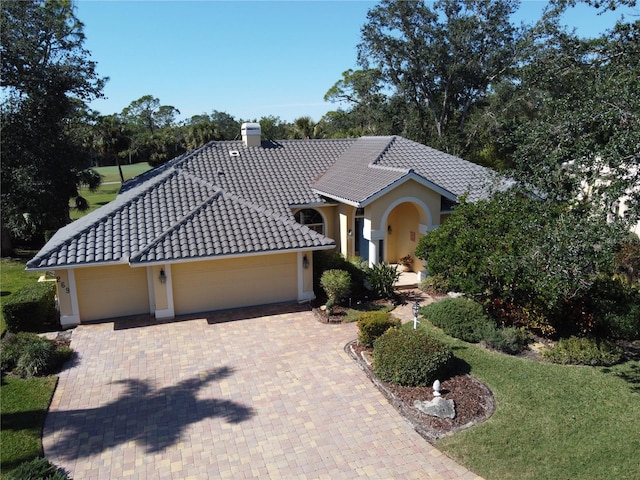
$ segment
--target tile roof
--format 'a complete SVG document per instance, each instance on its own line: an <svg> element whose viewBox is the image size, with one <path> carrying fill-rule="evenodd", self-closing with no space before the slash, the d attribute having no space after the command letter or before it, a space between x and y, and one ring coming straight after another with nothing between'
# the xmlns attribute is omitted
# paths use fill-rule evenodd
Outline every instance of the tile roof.
<svg viewBox="0 0 640 480"><path fill-rule="evenodd" d="M294 222L291 207L327 203L327 197L357 203L365 202L377 193L410 176L430 182L445 195L453 199L469 191L471 200L486 196L486 183L492 173L485 168L396 136L353 139L268 141L257 147L245 147L242 141L213 142L178 157L124 184L116 200L60 229L27 265L30 270L101 263L127 262L139 264L213 257L329 247L336 242Z"/></svg>
<svg viewBox="0 0 640 480"><path fill-rule="evenodd" d="M405 178L420 178L452 201L467 193L470 201L476 201L487 197L494 183L499 180L494 172L486 168L413 141L397 136L388 137L362 137L319 178L311 186L319 194L358 205L363 206L378 193Z"/></svg>

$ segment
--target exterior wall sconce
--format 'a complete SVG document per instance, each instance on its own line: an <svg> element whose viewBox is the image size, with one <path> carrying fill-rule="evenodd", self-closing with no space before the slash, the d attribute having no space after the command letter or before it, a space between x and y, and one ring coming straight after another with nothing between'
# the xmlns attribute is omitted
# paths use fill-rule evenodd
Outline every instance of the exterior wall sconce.
<svg viewBox="0 0 640 480"><path fill-rule="evenodd" d="M348 236L351 237L353 236L353 232L352 229L349 229L348 232Z"/></svg>
<svg viewBox="0 0 640 480"><path fill-rule="evenodd" d="M164 269L162 269L160 270L159 279L162 284L165 284L167 279Z"/></svg>
<svg viewBox="0 0 640 480"><path fill-rule="evenodd" d="M306 270L307 269L309 268L309 260L306 253L305 255L304 253L303 260L303 266Z"/></svg>
<svg viewBox="0 0 640 480"><path fill-rule="evenodd" d="M387 230L388 234L392 234L392 229L391 225L388 225L388 226Z"/></svg>

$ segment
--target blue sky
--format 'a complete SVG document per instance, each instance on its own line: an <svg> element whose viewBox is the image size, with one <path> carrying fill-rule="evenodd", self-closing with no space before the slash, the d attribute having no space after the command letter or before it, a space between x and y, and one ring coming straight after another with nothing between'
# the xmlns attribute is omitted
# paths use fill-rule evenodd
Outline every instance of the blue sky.
<svg viewBox="0 0 640 480"><path fill-rule="evenodd" d="M104 90L106 98L94 101L90 106L102 114L119 113L134 100L148 94L160 99L162 105L172 105L181 111L181 118L216 110L228 113L239 120L250 120L271 114L289 122L301 116L311 116L316 122L328 111L337 109L339 105L323 102L324 93L350 68L357 68L356 47L360 40L360 29L366 21L366 12L378 2L365 0L349 1L330 0L318 1L237 1L76 0L76 16L84 23L85 45L98 65L98 75L111 77ZM583 6L568 14L565 22L583 36L594 36L612 27L620 12L598 16L593 9ZM516 21L530 22L537 19L546 2L524 0Z"/></svg>

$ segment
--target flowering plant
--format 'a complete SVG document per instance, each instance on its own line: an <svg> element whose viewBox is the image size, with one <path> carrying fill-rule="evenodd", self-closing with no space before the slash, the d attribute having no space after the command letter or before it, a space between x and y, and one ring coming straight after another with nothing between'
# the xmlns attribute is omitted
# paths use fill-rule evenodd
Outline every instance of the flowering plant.
<svg viewBox="0 0 640 480"><path fill-rule="evenodd" d="M408 255L406 256L405 256L400 259L400 263L403 265L411 265L413 260L411 256L412 255Z"/></svg>

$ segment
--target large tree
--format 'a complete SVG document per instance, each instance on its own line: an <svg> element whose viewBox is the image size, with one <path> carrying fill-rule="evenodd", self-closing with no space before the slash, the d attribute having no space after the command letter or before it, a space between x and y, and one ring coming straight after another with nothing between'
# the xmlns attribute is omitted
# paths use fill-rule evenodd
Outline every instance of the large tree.
<svg viewBox="0 0 640 480"><path fill-rule="evenodd" d="M517 54L518 30L511 24L511 17L520 3L515 0L438 0L431 7L424 1L409 2L396 0L384 0L367 14L368 21L362 29L362 41L359 46L358 61L364 68L379 71L384 84L392 96L399 98L398 107L405 106L396 113L404 118L403 132L395 132L455 154L465 154L467 120L473 111L490 92L491 86L510 74Z"/></svg>
<svg viewBox="0 0 640 480"><path fill-rule="evenodd" d="M153 165L161 164L185 151L183 133L182 129L177 125L177 117L180 113L178 109L169 105L161 105L160 100L150 95L146 95L133 101L122 111L121 116L130 134L129 148L120 154L129 158L129 163L134 162L147 161Z"/></svg>
<svg viewBox="0 0 640 480"><path fill-rule="evenodd" d="M628 240L628 232L620 225L592 218L588 213L548 200L535 199L518 191L495 194L493 199L474 203L462 202L447 221L438 229L421 238L415 255L426 261L426 269L450 289L463 292L484 301L485 305L501 320L523 325L549 333L584 333L595 329L608 312L599 312L596 304L588 308L588 302L603 294L598 290L616 273L616 265L631 265L632 261L616 261L616 251L633 252ZM610 290L624 292L624 285L611 283Z"/></svg>
<svg viewBox="0 0 640 480"><path fill-rule="evenodd" d="M84 103L101 95L104 79L99 78L87 50L83 48L83 26L74 15L71 2L64 0L36 1L19 1L5 0L0 7L2 114L1 162L2 166L2 227L11 231L15 238L27 239L61 227L69 221L69 199L78 198L78 187L85 181L95 182L95 177L84 171L90 164L78 132L76 119L85 112Z"/></svg>
<svg viewBox="0 0 640 480"><path fill-rule="evenodd" d="M529 121L522 121L515 137L518 147L515 152L516 173L527 183L546 195L615 219L621 219L630 225L636 223L640 218L640 20L633 23L619 23L612 32L593 40L582 40L573 35L560 31L553 35L548 44L540 48L523 72L522 93L534 106ZM620 199L626 196L628 209L625 218L615 215Z"/></svg>

